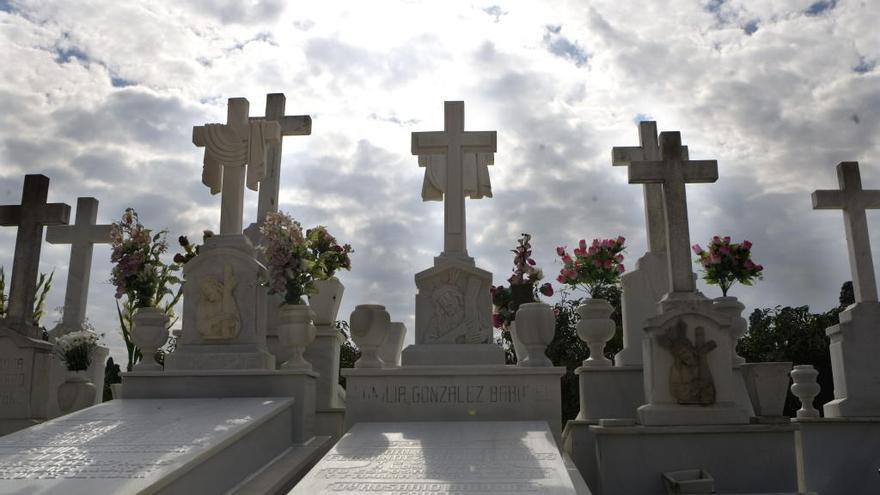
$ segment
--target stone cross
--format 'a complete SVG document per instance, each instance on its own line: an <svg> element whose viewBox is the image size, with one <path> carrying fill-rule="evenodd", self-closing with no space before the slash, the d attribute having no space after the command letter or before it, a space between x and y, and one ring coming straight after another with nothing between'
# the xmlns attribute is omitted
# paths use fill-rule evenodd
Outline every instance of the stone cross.
<svg viewBox="0 0 880 495"><path fill-rule="evenodd" d="M666 251L666 230L664 212L662 185L657 183L646 183L643 187L645 216L648 245L648 251L653 252ZM640 145L636 147L612 147L612 166L628 166L633 163L648 161L657 161L661 160L660 150L657 135L656 121L641 121L639 125L639 137ZM681 155L683 160L688 160L688 151L686 146L681 146Z"/></svg>
<svg viewBox="0 0 880 495"><path fill-rule="evenodd" d="M65 331L82 328L86 313L93 248L94 244L110 244L111 224L96 225L98 200L91 197L79 197L77 201L75 225L57 225L48 227L46 233L46 241L52 244L70 244L71 246L63 314L61 326Z"/></svg>
<svg viewBox="0 0 880 495"><path fill-rule="evenodd" d="M659 139L660 153L660 160L631 162L628 168L629 183L649 184L653 183L662 184L664 209L666 218L666 244L668 248L668 258L671 292L695 292L695 281L691 270L690 247L686 192L686 183L710 183L718 179L717 160L690 161L682 152L680 132L662 132Z"/></svg>
<svg viewBox="0 0 880 495"><path fill-rule="evenodd" d="M880 190L863 190L860 175L858 162L841 162L836 166L840 190L817 190L812 193L813 209L842 209L843 213L850 265L852 276L856 303L864 301L878 301L878 296L867 224L866 209L880 209Z"/></svg>
<svg viewBox="0 0 880 495"><path fill-rule="evenodd" d="M444 105L444 131L424 132L412 132L412 155L446 155L446 180L444 210L444 256L467 257L466 237L465 202L463 171L463 154L468 153L494 153L497 148L497 136L496 131L464 132L464 103L460 101L446 101Z"/></svg>
<svg viewBox="0 0 880 495"><path fill-rule="evenodd" d="M14 255L14 260L11 281L9 302L6 319L15 325L33 326L32 318L44 226L49 225L68 224L70 213L69 205L61 203L46 203L48 195L49 178L43 175L25 175L21 205L0 205L0 226L18 226Z"/></svg>
<svg viewBox="0 0 880 495"><path fill-rule="evenodd" d="M196 146L205 148L202 182L215 194L222 191L220 234L241 234L245 179L248 188L256 190L266 174L266 144L280 142L280 126L278 122L262 120L250 121L248 117L249 103L246 98L229 98L226 124L209 124L193 127L193 142Z"/></svg>
<svg viewBox="0 0 880 495"><path fill-rule="evenodd" d="M282 140L284 136L310 135L312 123L310 115L284 115L286 102L286 96L282 93L267 94L265 117L250 117L249 122L269 121L278 123L280 127L280 134L282 138L276 143L267 144L266 161L266 175L260 184L257 215L257 224L262 224L267 214L278 210L278 200L280 184L280 170L282 154Z"/></svg>

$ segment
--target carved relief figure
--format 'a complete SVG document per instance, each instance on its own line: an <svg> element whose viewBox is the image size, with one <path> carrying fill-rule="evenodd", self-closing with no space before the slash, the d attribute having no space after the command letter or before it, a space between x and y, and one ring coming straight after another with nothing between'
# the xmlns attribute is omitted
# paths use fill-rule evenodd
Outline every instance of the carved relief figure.
<svg viewBox="0 0 880 495"><path fill-rule="evenodd" d="M230 265L224 267L224 277L222 281L212 277L204 277L200 285L199 302L197 312L197 329L202 338L209 340L223 340L235 338L240 330L240 317L233 293L236 286L236 282Z"/></svg>
<svg viewBox="0 0 880 495"><path fill-rule="evenodd" d="M476 303L480 288L480 281L475 278L469 278L464 293L458 285L458 271L453 270L447 283L435 287L431 295L431 302L433 309L433 315L427 341L431 343L469 343L484 343L488 340L487 330L491 331L487 325L481 325Z"/></svg>
<svg viewBox="0 0 880 495"><path fill-rule="evenodd" d="M464 195L472 199L480 199L484 197L492 197L491 186L488 165L494 164L494 153L465 153L462 158L462 175ZM418 160L419 166L426 168L423 182L422 195L423 201L443 201L443 195L446 191L446 155L420 155Z"/></svg>
<svg viewBox="0 0 880 495"><path fill-rule="evenodd" d="M713 379L708 365L707 354L718 346L714 341L705 342L705 330L701 327L696 327L695 332L694 344L687 338L687 326L681 319L674 328L667 329L664 335L658 338L658 342L661 346L669 349L673 357L674 361L670 371L670 391L680 405L710 405L716 402L716 392Z"/></svg>

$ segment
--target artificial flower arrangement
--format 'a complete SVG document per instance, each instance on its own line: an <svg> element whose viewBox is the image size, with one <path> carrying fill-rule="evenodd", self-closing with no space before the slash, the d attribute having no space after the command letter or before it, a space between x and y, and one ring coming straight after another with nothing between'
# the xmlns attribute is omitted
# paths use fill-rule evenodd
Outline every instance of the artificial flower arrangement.
<svg viewBox="0 0 880 495"><path fill-rule="evenodd" d="M755 263L751 260L751 251L752 243L746 239L741 243L731 243L731 238L727 236L722 237L715 235L707 245L707 249L703 250L699 244L693 244L692 249L699 258L695 263L699 263L703 267L704 280L711 285L717 285L721 288L724 298L732 285L737 282L746 285L752 285L754 280L762 278L763 266Z"/></svg>
<svg viewBox="0 0 880 495"><path fill-rule="evenodd" d="M553 288L548 282L536 288L537 282L543 278L543 273L541 269L536 267L536 262L531 257L531 234L523 233L516 246L512 251L514 255L514 261L513 274L507 279L511 287L506 287L502 285L491 287L491 294L494 307L493 320L493 327L501 329L505 329L509 327L510 322L514 321L516 312L521 304L535 301L538 293L549 297L553 295Z"/></svg>
<svg viewBox="0 0 880 495"><path fill-rule="evenodd" d="M198 245L192 244L186 236L181 235L178 239L179 245L184 249L183 253L174 254L173 261L181 266L196 257L199 253L202 245ZM213 230L203 230L203 244L210 238L214 236Z"/></svg>
<svg viewBox="0 0 880 495"><path fill-rule="evenodd" d="M350 270L351 266L350 254L354 252L350 244L339 245L335 237L330 234L325 226L320 225L306 231L306 239L308 247L315 259L317 264L320 266L327 278L333 277L336 272L341 269Z"/></svg>
<svg viewBox="0 0 880 495"><path fill-rule="evenodd" d="M321 226L306 231L305 236L299 222L282 212L268 213L260 229L263 239L258 249L266 262L269 274L266 284L271 294L284 293L284 303L294 305L303 304L303 296L316 293L315 281L328 279L337 269L350 269L351 265L349 254L353 252L351 246L347 244L340 246L334 237L328 233L325 227Z"/></svg>
<svg viewBox="0 0 880 495"><path fill-rule="evenodd" d="M556 252L564 265L557 277L558 282L574 288L582 288L590 297L599 296L607 287L619 284L621 274L625 271L623 252L625 248L625 239L622 235L614 239L594 239L588 247L586 241L582 238L571 254L567 252L565 247L557 247Z"/></svg>
<svg viewBox="0 0 880 495"><path fill-rule="evenodd" d="M55 352L66 366L69 371L84 371L88 369L91 363L93 351L98 347L98 335L94 332L87 329L66 333L55 340Z"/></svg>
<svg viewBox="0 0 880 495"><path fill-rule="evenodd" d="M127 207L120 222L114 222L111 227L111 261L114 265L111 272L111 282L116 288L115 298L119 299L126 294L136 308L157 306L165 296L172 293L169 286L181 282L173 273L180 269L176 263L166 264L159 257L168 250L166 238L167 231L161 231L153 235L150 229L146 229L140 222L137 214L134 209Z"/></svg>

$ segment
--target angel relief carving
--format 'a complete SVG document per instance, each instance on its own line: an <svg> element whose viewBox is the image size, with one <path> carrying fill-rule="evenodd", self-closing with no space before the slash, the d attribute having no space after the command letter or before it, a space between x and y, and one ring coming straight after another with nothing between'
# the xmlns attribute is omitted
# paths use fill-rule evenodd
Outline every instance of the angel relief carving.
<svg viewBox="0 0 880 495"><path fill-rule="evenodd" d="M207 276L202 279L199 292L199 300L197 312L197 330L204 340L225 340L235 338L240 332L240 316L233 293L237 283L233 274L231 266L225 265L224 270L223 280Z"/></svg>
<svg viewBox="0 0 880 495"><path fill-rule="evenodd" d="M491 331L488 318L481 318L477 306L481 282L478 278L468 277L462 288L458 270L451 270L447 281L435 287L431 294L430 299L432 307L432 317L427 339L428 343L444 344L455 343L462 344L483 343L487 342Z"/></svg>

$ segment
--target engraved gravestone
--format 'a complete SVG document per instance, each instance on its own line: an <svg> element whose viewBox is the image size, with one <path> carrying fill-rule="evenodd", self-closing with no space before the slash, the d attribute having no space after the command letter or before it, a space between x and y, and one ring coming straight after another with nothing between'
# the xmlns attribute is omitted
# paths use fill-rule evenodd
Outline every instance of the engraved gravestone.
<svg viewBox="0 0 880 495"><path fill-rule="evenodd" d="M444 107L444 131L412 133L412 154L419 156L419 165L426 168L422 194L425 201L444 199L444 250L434 261L433 267L415 275L418 292L416 298L415 344L403 350L402 365L441 365L504 364L503 350L492 342L490 286L492 282L491 273L476 267L473 259L467 254L465 197L478 198L491 195L486 166L491 163L497 140L495 132L464 131L464 102L447 100Z"/></svg>
<svg viewBox="0 0 880 495"><path fill-rule="evenodd" d="M293 400L284 398L226 398L222 399L136 399L114 400L0 438L0 493L54 494L76 495L146 493L223 493L243 480L290 446L292 424L289 413Z"/></svg>
<svg viewBox="0 0 880 495"><path fill-rule="evenodd" d="M520 494L548 495L575 494L575 489L547 425L543 422L476 422L358 423L342 438L294 488L290 495L352 495L365 493L474 494Z"/></svg>

